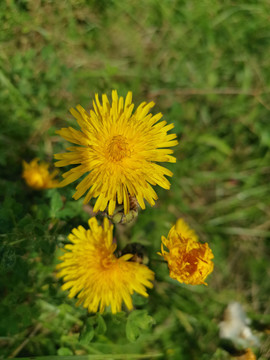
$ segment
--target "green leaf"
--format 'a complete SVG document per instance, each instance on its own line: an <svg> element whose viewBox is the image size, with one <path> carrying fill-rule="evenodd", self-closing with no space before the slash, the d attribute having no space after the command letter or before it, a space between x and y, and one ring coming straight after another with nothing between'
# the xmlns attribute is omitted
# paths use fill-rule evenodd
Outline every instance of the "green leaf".
<svg viewBox="0 0 270 360"><path fill-rule="evenodd" d="M96 314L95 316L90 317L86 320L84 325L80 334L79 340L82 344L86 345L90 343L94 337L95 333L97 335L102 335L106 332L107 328L106 324L103 318L100 314Z"/></svg>
<svg viewBox="0 0 270 360"><path fill-rule="evenodd" d="M148 302L148 298L141 295L137 293L134 293L132 296L132 302L135 307L140 307L145 306Z"/></svg>
<svg viewBox="0 0 270 360"><path fill-rule="evenodd" d="M81 343L84 345L88 345L91 341L93 338L95 334L94 323L95 325L95 317L92 317L87 319L81 332L79 338L80 343Z"/></svg>
<svg viewBox="0 0 270 360"><path fill-rule="evenodd" d="M154 319L150 316L148 315L146 310L134 310L129 316L127 320L126 329L126 334L128 339L132 342L136 341L139 337L141 334L143 330L148 330L154 323Z"/></svg>
<svg viewBox="0 0 270 360"><path fill-rule="evenodd" d="M232 150L226 142L220 138L217 137L210 134L206 134L200 136L197 141L202 144L209 145L207 146L212 146L222 153L229 156L232 152Z"/></svg>
<svg viewBox="0 0 270 360"><path fill-rule="evenodd" d="M16 255L13 249L7 245L3 245L0 249L0 271L4 273L5 273L11 270L14 266L16 262Z"/></svg>
<svg viewBox="0 0 270 360"><path fill-rule="evenodd" d="M95 330L97 334L102 335L106 333L107 328L104 318L103 319L102 315L98 314L96 316L96 330Z"/></svg>
<svg viewBox="0 0 270 360"><path fill-rule="evenodd" d="M77 216L82 216L84 213L82 206L82 201L76 201L72 200L74 201L67 201L62 209L57 214L59 219L68 219L73 218Z"/></svg>
<svg viewBox="0 0 270 360"><path fill-rule="evenodd" d="M65 347L62 347L57 350L57 354L60 356L68 356L73 355L73 353L69 348Z"/></svg>
<svg viewBox="0 0 270 360"><path fill-rule="evenodd" d="M58 192L54 191L52 196L50 205L51 205L50 211L50 215L53 219L54 218L58 217L58 213L61 208L62 208L63 204L63 202L61 196Z"/></svg>

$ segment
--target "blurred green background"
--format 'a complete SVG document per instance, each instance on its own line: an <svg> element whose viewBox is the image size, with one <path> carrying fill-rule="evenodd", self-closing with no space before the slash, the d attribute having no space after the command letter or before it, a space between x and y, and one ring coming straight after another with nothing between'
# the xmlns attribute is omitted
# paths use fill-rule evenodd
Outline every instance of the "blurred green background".
<svg viewBox="0 0 270 360"><path fill-rule="evenodd" d="M84 354L92 354L91 359L138 359L142 358L195 359L229 359L231 355L220 345L218 324L221 320L224 309L231 300L239 301L253 320L253 330L260 339L260 345L255 351L259 359L269 358L270 233L270 121L269 117L270 103L270 6L269 1L151 0L144 1L96 0L43 1L39 0L1 0L0 5L0 160L1 169L0 192L0 286L1 290L0 325L0 357L46 356L51 359L61 356L85 360ZM156 273L156 284L148 299L133 298L139 320L124 312L117 315L89 316L83 308L74 308L75 301L67 298L55 276L57 258L70 230L79 224L86 225L91 207L82 208L82 201L73 201L74 184L62 189L37 192L27 188L21 178L23 159L29 161L36 156L53 164L53 154L64 151L66 144L55 134L56 130L76 122L67 111L78 104L90 109L94 93L110 93L114 88L124 97L128 90L133 91L135 107L145 100L157 102L153 112L162 112L166 121L174 123L180 144L175 148L177 163L168 165L174 173L170 192L157 188L159 199L156 207L141 212L134 226L117 228L116 234L121 245L127 240L144 244L150 260L149 265ZM166 234L178 217L184 217L198 233L202 241L207 241L214 252L215 270L208 280L208 287L182 285L169 278L166 265L153 260L160 249L160 236ZM132 335L127 330L133 322Z"/></svg>

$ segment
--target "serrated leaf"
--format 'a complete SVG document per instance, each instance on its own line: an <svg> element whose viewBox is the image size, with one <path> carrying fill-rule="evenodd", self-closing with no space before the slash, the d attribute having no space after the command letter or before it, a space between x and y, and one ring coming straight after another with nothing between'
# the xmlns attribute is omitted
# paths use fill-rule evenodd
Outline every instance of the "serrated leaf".
<svg viewBox="0 0 270 360"><path fill-rule="evenodd" d="M57 217L58 213L58 211L62 208L63 204L61 196L58 192L54 192L52 196L50 206L51 204L50 211L50 216L53 218Z"/></svg>
<svg viewBox="0 0 270 360"><path fill-rule="evenodd" d="M107 328L104 318L103 319L102 315L98 314L96 316L96 333L100 335L102 335L106 333Z"/></svg>
<svg viewBox="0 0 270 360"><path fill-rule="evenodd" d="M73 218L82 214L83 212L82 205L81 207L80 203L73 201L67 201L65 204L64 208L59 211L58 214L58 218L63 219Z"/></svg>
<svg viewBox="0 0 270 360"><path fill-rule="evenodd" d="M135 342L140 335L140 329L131 322L127 322L126 327L126 335L129 341L134 342Z"/></svg>
<svg viewBox="0 0 270 360"><path fill-rule="evenodd" d="M94 318L90 318L88 319L87 319L83 328L80 334L79 338L79 342L85 345L88 345L91 341L93 338L95 334L94 323L95 323L95 319Z"/></svg>
<svg viewBox="0 0 270 360"><path fill-rule="evenodd" d="M134 310L129 316L127 320L126 329L126 334L128 339L132 342L136 341L141 334L143 330L147 330L148 329L153 325L154 321L152 317L148 315L146 310Z"/></svg>

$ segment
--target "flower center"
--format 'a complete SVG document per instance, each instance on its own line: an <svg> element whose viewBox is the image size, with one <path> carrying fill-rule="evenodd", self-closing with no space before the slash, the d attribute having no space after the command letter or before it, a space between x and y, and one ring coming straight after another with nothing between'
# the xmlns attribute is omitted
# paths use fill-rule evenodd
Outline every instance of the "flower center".
<svg viewBox="0 0 270 360"><path fill-rule="evenodd" d="M117 136L113 136L108 145L107 150L111 161L117 162L121 161L124 157L130 156L130 152L126 138L121 135L115 135Z"/></svg>

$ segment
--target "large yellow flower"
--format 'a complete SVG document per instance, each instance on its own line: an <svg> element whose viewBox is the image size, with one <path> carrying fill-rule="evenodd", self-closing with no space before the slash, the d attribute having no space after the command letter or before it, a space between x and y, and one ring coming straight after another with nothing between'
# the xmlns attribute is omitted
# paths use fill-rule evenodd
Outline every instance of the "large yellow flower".
<svg viewBox="0 0 270 360"><path fill-rule="evenodd" d="M35 158L29 163L23 161L23 171L22 176L28 186L36 190L46 189L53 188L57 187L59 183L55 178L59 171L56 169L50 173L48 169L50 165L44 162L38 163L39 159Z"/></svg>
<svg viewBox="0 0 270 360"><path fill-rule="evenodd" d="M113 225L110 224L107 218L104 218L104 222L103 227L98 225L96 218L91 218L89 221L90 230L86 230L81 226L72 230L72 234L69 235L69 240L73 243L65 245L65 254L59 258L63 261L56 266L60 271L57 277L63 277L64 284L62 287L63 291L69 289L69 297L71 298L77 295L78 300L77 305L81 304L91 312L104 311L105 307L111 306L112 314L121 311L123 301L129 310L133 309L131 295L135 292L147 297L146 287L152 288L153 284L151 282L154 278L154 273L146 266L135 262L129 261L133 256L133 254L127 254L118 258L113 254L116 249L116 244L113 240Z"/></svg>
<svg viewBox="0 0 270 360"><path fill-rule="evenodd" d="M172 172L155 162L176 162L175 158L170 155L174 152L167 148L177 145L176 135L166 133L174 127L173 123L166 126L166 121L159 122L162 116L161 112L153 116L149 111L154 106L154 102L142 102L133 114L132 92L128 92L124 102L123 97L118 97L116 89L112 93L112 102L111 106L106 95L102 95L102 105L96 93L93 109L89 113L78 104L77 109L70 109L71 113L76 119L82 131L76 130L70 127L61 129L58 134L70 142L80 146L67 148L68 153L56 154L54 158L61 160L56 163L58 167L77 164L80 166L74 167L63 175L64 179L60 186L68 185L87 173L87 175L76 188L76 192L73 196L76 200L88 192L83 203L88 203L92 197L98 198L95 204L94 211L104 211L108 204L108 214L112 215L117 204L123 204L125 215L130 211L129 196L136 197L141 208L145 208L144 199L153 206L158 196L151 185L158 185L166 189L170 189L170 184L165 176L173 176Z"/></svg>
<svg viewBox="0 0 270 360"><path fill-rule="evenodd" d="M168 263L168 265L170 272L170 277L179 281L179 282L194 285L203 284L207 285L205 282L206 277L213 271L214 264L211 260L214 258L213 254L207 243L201 244L203 243L198 242L198 237L194 230L190 229L183 219L178 219L176 225L172 227L168 235L168 240L162 235L161 253L160 253ZM164 250L164 244L169 250L168 252Z"/></svg>

